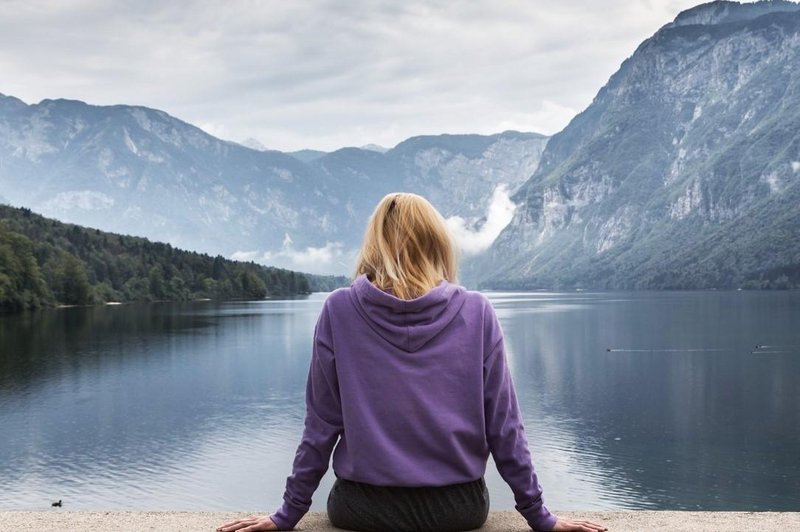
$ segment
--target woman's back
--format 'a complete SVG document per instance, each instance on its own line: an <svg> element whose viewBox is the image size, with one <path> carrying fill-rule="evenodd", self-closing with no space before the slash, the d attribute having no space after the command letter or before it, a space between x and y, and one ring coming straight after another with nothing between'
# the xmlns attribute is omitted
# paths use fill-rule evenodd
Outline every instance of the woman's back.
<svg viewBox="0 0 800 532"><path fill-rule="evenodd" d="M328 466L328 459L335 443L332 466L337 477L378 486L442 486L473 481L483 476L490 451L499 470L514 492L518 509L536 529L550 529L555 519L542 504L541 491L529 454L515 394L506 362L502 332L493 308L485 296L444 280L420 297L406 301L376 288L363 273L347 288L337 289L327 297L315 329L314 346L306 394L307 409L306 426L281 508L273 516L278 522L293 523L308 509L311 496Z"/></svg>
<svg viewBox="0 0 800 532"><path fill-rule="evenodd" d="M483 389L483 363L492 344L487 336L487 303L484 296L445 281L417 299L403 300L380 290L361 275L349 287L333 292L326 303L330 344L333 348L345 429L333 457L333 470L341 477L377 485L414 486L437 486L473 480L483 475L489 451L485 436Z"/></svg>

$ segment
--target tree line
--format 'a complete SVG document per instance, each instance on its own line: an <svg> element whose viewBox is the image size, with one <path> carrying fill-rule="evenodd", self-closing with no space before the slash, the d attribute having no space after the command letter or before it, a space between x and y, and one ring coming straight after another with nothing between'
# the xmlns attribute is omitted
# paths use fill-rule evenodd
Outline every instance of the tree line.
<svg viewBox="0 0 800 532"><path fill-rule="evenodd" d="M0 205L0 311L17 311L55 305L84 305L110 302L209 299L250 299L307 294L313 291L327 291L350 284L346 277L313 275L177 249L166 243L152 242L145 238L121 235L64 223L35 214L28 209Z"/></svg>

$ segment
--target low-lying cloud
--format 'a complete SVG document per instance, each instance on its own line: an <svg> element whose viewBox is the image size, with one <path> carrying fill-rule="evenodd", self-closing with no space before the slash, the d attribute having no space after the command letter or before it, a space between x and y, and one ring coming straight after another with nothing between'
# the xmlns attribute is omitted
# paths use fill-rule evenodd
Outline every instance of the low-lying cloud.
<svg viewBox="0 0 800 532"><path fill-rule="evenodd" d="M87 211L108 209L114 206L115 201L114 198L101 192L86 190L80 191L71 191L61 192L52 198L42 204L41 209L48 212L53 212L64 211L72 209L78 209Z"/></svg>
<svg viewBox="0 0 800 532"><path fill-rule="evenodd" d="M276 251L237 251L230 256L232 260L251 261L270 266L282 267L310 273L328 274L341 271L345 265L341 262L345 255L343 243L327 241L325 245L320 247L309 246L302 249L296 249L290 235L286 234L281 249Z"/></svg>
<svg viewBox="0 0 800 532"><path fill-rule="evenodd" d="M485 221L480 229L475 229L478 219L470 222L459 216L451 216L446 221L448 226L463 254L468 255L475 255L487 250L501 232L512 220L516 205L511 201L507 185L499 184L493 192L485 217Z"/></svg>

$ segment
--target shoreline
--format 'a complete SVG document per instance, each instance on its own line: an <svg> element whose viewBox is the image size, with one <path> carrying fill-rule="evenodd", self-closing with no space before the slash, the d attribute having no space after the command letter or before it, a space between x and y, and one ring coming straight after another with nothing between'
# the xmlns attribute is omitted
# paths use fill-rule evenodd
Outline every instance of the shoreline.
<svg viewBox="0 0 800 532"><path fill-rule="evenodd" d="M251 513L229 512L73 512L54 509L47 511L0 511L0 530L75 531L128 531L157 530L183 532L206 530L211 531L223 523L253 515L264 515L264 511ZM765 531L800 530L800 512L734 512L692 511L614 511L556 512L557 515L568 519L589 520L605 525L609 531L634 532L653 530L663 530L692 532L704 531L756 530ZM531 530L519 513L513 510L491 511L486 523L480 530L488 532L519 532ZM298 531L329 531L338 530L331 525L325 512L309 512L294 529Z"/></svg>

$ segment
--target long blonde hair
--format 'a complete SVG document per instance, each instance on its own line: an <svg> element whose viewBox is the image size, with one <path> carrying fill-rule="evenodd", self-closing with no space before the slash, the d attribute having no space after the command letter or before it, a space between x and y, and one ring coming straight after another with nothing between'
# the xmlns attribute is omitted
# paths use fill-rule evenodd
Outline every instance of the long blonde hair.
<svg viewBox="0 0 800 532"><path fill-rule="evenodd" d="M457 284L458 252L442 215L424 197L411 193L390 193L383 197L375 209L368 222L362 247L356 262L355 278L364 273L374 285L383 290L391 289L396 297L407 300L421 296L444 280Z"/></svg>

